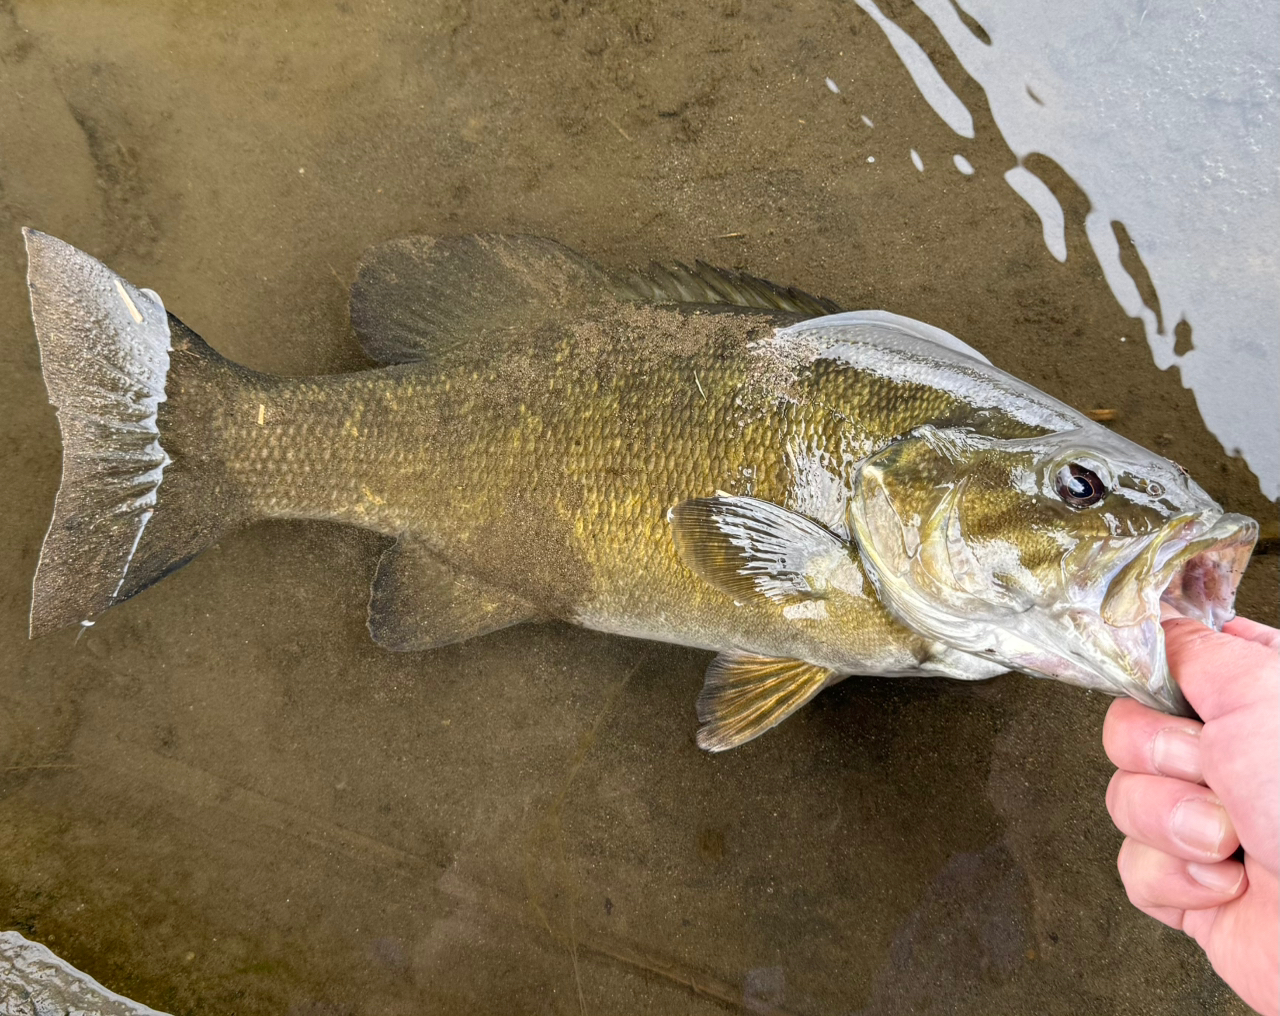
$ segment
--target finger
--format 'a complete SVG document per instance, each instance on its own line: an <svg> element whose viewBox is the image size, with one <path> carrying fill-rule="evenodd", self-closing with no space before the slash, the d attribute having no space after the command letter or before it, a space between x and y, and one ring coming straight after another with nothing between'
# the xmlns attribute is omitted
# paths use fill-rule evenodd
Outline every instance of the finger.
<svg viewBox="0 0 1280 1016"><path fill-rule="evenodd" d="M1256 865L1247 855L1245 865L1249 884L1247 896L1236 904L1217 910L1184 912L1182 928L1205 949L1215 969L1249 1007L1261 1014L1280 1015L1280 935L1276 934L1277 883L1275 875Z"/></svg>
<svg viewBox="0 0 1280 1016"><path fill-rule="evenodd" d="M1227 808L1237 832L1248 852L1273 872L1280 871L1280 763L1280 697L1273 697L1270 703L1240 710L1219 718L1205 727L1202 736L1202 764L1207 784Z"/></svg>
<svg viewBox="0 0 1280 1016"><path fill-rule="evenodd" d="M1194 783L1204 783L1200 759L1200 732L1203 725L1193 720L1169 716L1146 707L1131 699L1119 697L1109 707L1103 729L1103 744L1109 758L1118 768L1132 772L1167 776Z"/></svg>
<svg viewBox="0 0 1280 1016"><path fill-rule="evenodd" d="M1248 640L1280 652L1280 630L1268 626L1244 617L1237 617L1223 626L1223 631L1236 637Z"/></svg>
<svg viewBox="0 0 1280 1016"><path fill-rule="evenodd" d="M1190 861L1215 862L1229 857L1240 844L1230 818L1217 797L1205 787L1180 780L1122 771L1114 775L1107 790L1106 803L1113 820L1122 833L1159 850Z"/></svg>
<svg viewBox="0 0 1280 1016"><path fill-rule="evenodd" d="M1137 908L1149 916L1176 930L1183 930L1186 911L1177 908L1165 907L1141 907Z"/></svg>
<svg viewBox="0 0 1280 1016"><path fill-rule="evenodd" d="M1120 874L1130 900L1134 905L1146 911L1159 908L1173 908L1184 911L1205 910L1225 904L1242 894L1247 886L1244 865L1237 861L1228 860L1212 864L1189 862L1130 838L1122 844L1117 863Z"/></svg>
<svg viewBox="0 0 1280 1016"><path fill-rule="evenodd" d="M1188 700L1205 722L1257 701L1265 695L1274 693L1275 684L1280 683L1280 653L1258 642L1215 631L1191 619L1174 619L1163 623L1167 656L1171 672Z"/></svg>

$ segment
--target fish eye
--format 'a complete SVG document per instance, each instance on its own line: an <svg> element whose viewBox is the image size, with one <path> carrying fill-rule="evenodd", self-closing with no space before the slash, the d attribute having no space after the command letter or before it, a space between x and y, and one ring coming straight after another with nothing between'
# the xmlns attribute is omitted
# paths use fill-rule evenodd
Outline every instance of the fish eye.
<svg viewBox="0 0 1280 1016"><path fill-rule="evenodd" d="M1072 462L1062 467L1058 472L1056 478L1056 489L1058 494L1066 504L1074 508L1084 508L1092 506L1101 501L1107 494L1106 486L1095 472L1078 463Z"/></svg>

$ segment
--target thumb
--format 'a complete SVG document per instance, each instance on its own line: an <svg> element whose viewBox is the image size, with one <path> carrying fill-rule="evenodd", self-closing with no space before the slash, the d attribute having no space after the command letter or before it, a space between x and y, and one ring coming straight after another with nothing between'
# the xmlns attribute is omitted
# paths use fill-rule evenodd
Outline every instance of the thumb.
<svg viewBox="0 0 1280 1016"><path fill-rule="evenodd" d="M1217 632L1198 622L1184 617L1164 622L1166 653L1171 672L1187 699L1203 720L1208 721L1274 694L1280 682L1280 651L1262 643L1223 632Z"/></svg>

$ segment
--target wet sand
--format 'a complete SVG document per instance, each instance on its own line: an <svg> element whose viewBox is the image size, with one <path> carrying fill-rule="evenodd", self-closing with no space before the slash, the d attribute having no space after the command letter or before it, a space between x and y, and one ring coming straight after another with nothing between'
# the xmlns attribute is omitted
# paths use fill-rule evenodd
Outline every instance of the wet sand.
<svg viewBox="0 0 1280 1016"><path fill-rule="evenodd" d="M258 369L303 374L362 366L347 320L346 290L365 246L404 233L496 230L551 235L613 266L698 257L861 306L906 313L955 332L1003 367L1082 409L1116 409L1116 430L1178 460L1228 509L1276 519L1250 472L1207 432L1177 374L1155 369L1139 324L1116 305L1082 233L1087 199L1049 166L1034 165L1067 210L1068 262L1050 256L1037 217L1000 178L1015 160L990 129L959 140L921 99L881 32L853 3L659 6L645 3L331 4L0 3L0 394L6 407L0 449L11 507L0 545L0 925L42 942L113 989L172 1014L622 1013L1244 1013L1190 942L1128 906L1113 865L1120 839L1102 805L1110 770L1098 741L1106 698L1013 675L975 686L931 680L848 680L755 743L715 758L694 747L694 702L709 654L548 625L524 627L430 653L389 655L369 642L363 619L380 538L323 524L265 524L235 535L87 631L25 640L29 585L58 480L59 444L28 315L20 225L64 237L146 287L225 355ZM1277 622L1277 557L1256 558L1239 596L1242 613ZM982 125L983 100L904 2L884 6L921 40ZM965 178L951 164L959 151L978 171Z"/></svg>

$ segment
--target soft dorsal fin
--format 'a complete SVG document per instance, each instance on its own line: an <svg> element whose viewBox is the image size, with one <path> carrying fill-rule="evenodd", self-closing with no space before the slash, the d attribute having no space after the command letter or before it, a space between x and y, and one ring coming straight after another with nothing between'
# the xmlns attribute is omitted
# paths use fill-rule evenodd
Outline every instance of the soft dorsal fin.
<svg viewBox="0 0 1280 1016"><path fill-rule="evenodd" d="M526 235L477 234L453 237L418 236L388 241L368 249L360 263L350 299L351 319L366 355L382 363L445 362L455 352L485 342L501 343L514 336L527 336L549 322L562 322L607 301L727 305L813 316L836 311L834 303L746 275L698 263L693 270L678 262L669 268L654 264L647 273L614 274L554 240Z"/></svg>
<svg viewBox="0 0 1280 1016"><path fill-rule="evenodd" d="M697 733L697 744L707 751L723 751L749 741L779 723L806 703L838 675L833 670L799 660L767 657L738 652L725 652L717 656L706 672L705 683L697 703L698 716L703 725Z"/></svg>
<svg viewBox="0 0 1280 1016"><path fill-rule="evenodd" d="M366 354L379 362L392 363L438 360L461 347L509 332L516 326L532 330L549 317L572 314L613 294L613 281L597 264L554 241L533 236L492 234L451 237L416 236L388 241L369 249L362 258L351 293L350 317Z"/></svg>

